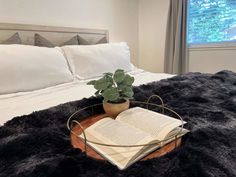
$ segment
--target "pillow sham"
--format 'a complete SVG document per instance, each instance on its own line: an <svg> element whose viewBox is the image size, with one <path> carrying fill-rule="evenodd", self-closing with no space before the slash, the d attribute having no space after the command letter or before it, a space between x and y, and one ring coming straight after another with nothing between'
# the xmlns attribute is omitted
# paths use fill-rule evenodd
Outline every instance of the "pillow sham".
<svg viewBox="0 0 236 177"><path fill-rule="evenodd" d="M122 42L123 43L111 43L107 44L89 45L69 46L65 46L61 47L62 50L70 65L72 71L75 76L80 79L87 79L95 77L100 76L105 72L113 72L117 69L123 69L126 71L131 71L132 67L130 60L130 51L128 46L126 43Z"/></svg>
<svg viewBox="0 0 236 177"><path fill-rule="evenodd" d="M44 47L48 47L52 48L56 46L55 45L44 37L37 33L36 33L34 37L35 39L35 46ZM73 37L67 41L61 44L60 46L69 45L79 45L78 36L79 35L77 35Z"/></svg>
<svg viewBox="0 0 236 177"><path fill-rule="evenodd" d="M0 81L1 85L0 90L0 94L4 94L35 90L57 85L68 82L73 81L73 77L71 72L69 70L68 65L66 60L61 52L54 48L48 48L32 46L22 45L0 45Z"/></svg>
<svg viewBox="0 0 236 177"><path fill-rule="evenodd" d="M3 44L22 44L22 42L18 32L14 34L9 38L2 42L0 43Z"/></svg>

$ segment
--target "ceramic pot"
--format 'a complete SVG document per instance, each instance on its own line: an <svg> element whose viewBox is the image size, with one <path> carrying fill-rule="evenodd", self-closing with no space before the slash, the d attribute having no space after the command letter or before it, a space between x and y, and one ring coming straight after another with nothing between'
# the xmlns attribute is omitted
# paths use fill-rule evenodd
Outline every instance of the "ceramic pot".
<svg viewBox="0 0 236 177"><path fill-rule="evenodd" d="M127 110L129 108L130 102L128 99L124 102L120 103L114 103L104 102L103 104L103 108L107 115L113 118L114 118L120 113L123 111Z"/></svg>

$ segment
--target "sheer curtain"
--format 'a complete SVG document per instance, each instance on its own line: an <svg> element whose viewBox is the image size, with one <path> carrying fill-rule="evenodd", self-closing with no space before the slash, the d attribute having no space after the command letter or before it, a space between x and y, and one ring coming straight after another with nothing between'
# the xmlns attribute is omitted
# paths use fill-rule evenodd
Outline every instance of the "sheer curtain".
<svg viewBox="0 0 236 177"><path fill-rule="evenodd" d="M188 67L189 63L188 60L187 39L187 1L189 0L170 0L169 12L168 17L166 33L165 55L165 59L164 64L165 64L165 68L164 68L166 73L177 74L185 73L188 72Z"/></svg>

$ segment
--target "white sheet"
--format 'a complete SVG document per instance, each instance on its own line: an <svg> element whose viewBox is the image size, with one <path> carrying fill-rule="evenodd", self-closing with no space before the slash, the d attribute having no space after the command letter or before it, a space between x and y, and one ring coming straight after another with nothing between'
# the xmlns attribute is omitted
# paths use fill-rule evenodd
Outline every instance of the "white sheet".
<svg viewBox="0 0 236 177"><path fill-rule="evenodd" d="M86 84L89 80L79 80L69 83L63 84L56 86L34 91L11 94L5 95L0 95L0 124L2 124L16 116L26 115L31 113L37 111L49 108L66 102L78 100L92 96L95 92L94 87ZM128 73L132 75L136 78L134 84L136 86L150 82L172 77L173 75L161 73L154 73L146 72L142 70L136 70Z"/></svg>

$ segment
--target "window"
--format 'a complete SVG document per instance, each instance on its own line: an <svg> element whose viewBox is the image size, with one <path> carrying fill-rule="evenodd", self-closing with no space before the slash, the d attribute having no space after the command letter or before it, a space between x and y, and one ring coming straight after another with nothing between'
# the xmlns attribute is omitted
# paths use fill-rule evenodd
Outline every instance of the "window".
<svg viewBox="0 0 236 177"><path fill-rule="evenodd" d="M200 45L211 45L215 44L218 45L236 45L236 0L188 0L188 34L187 38L189 46Z"/></svg>

